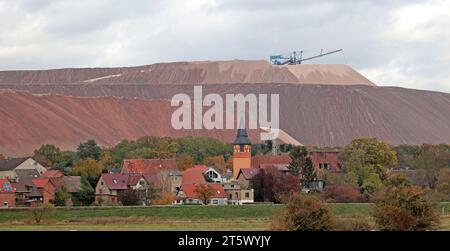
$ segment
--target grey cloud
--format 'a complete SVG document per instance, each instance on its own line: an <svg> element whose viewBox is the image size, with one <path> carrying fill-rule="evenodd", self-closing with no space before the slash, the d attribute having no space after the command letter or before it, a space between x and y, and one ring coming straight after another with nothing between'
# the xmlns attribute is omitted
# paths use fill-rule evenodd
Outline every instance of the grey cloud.
<svg viewBox="0 0 450 251"><path fill-rule="evenodd" d="M260 0L182 1L67 1L42 1L21 0L17 2L0 2L0 69L15 69L63 67L118 66L146 64L158 62L194 60L261 59L267 59L271 54L289 52L293 50L304 50L307 55L318 53L320 49L330 50L343 47L344 53L315 60L314 63L346 63L365 74L372 80L381 85L399 85L407 87L450 92L450 48L449 15L442 11L421 23L414 19L399 20L398 11L418 3L425 8L434 5L445 8L448 3L436 1L431 4L427 1L361 1L355 0L333 1L299 1L295 0L279 1Z"/></svg>

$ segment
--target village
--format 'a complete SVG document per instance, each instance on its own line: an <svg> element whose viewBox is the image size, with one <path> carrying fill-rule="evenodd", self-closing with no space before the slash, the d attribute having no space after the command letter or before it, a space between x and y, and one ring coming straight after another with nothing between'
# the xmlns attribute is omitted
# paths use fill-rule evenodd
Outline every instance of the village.
<svg viewBox="0 0 450 251"><path fill-rule="evenodd" d="M383 187L380 177L400 175L416 186L427 187L446 187L447 168L442 169L443 173L435 176L433 185L427 170L411 170L399 154L399 164L391 164L376 175L376 170L366 178L354 176L358 171L351 172L351 168L361 169L360 165L352 168L349 161L346 170L341 163L342 155L338 149L315 149L308 151L303 147L292 148L289 154L281 152L276 155L272 150L262 154L252 155L252 144L245 128L237 129L236 137L233 143L229 168L190 162L185 163L174 158L123 158L120 168L102 169L98 175L90 178L84 177L93 167L88 164L84 173L63 173L63 169L53 168L41 164L32 157L14 158L6 158L0 161L0 202L2 208L27 207L39 207L46 204L52 204L56 206L139 206L162 205L239 205L283 202L283 196L299 193L311 193L320 194L332 202L370 202ZM443 161L448 157L448 148L443 148ZM386 151L393 161L398 162L392 151ZM447 194L444 189L441 193L440 200L446 200L441 194ZM393 168L402 164L403 168ZM399 149L411 149L405 146ZM385 177L383 183L388 183Z"/></svg>
<svg viewBox="0 0 450 251"><path fill-rule="evenodd" d="M7 158L0 161L0 201L3 208L13 207L36 206L49 203L54 205L58 198L58 192L64 189L67 193L61 205L73 206L72 200L86 185L95 191L95 205L150 205L156 190L171 195L165 203L174 205L197 204L224 205L240 205L265 202L260 198L255 198L255 190L260 182L260 174L265 170L272 169L285 176L290 175L291 158L287 154L279 155L268 154L251 156L251 143L245 129L239 129L233 145L232 168L221 174L214 166L200 165L194 165L182 171L177 167L177 162L174 158L124 159L121 168L100 175L95 187L86 182L82 183L82 176L65 175L59 170L54 170L42 165L31 157L17 158ZM341 172L341 164L339 163L337 151L314 151L309 154L315 169L321 169L333 172ZM324 186L323 181L317 180L309 186L301 186L301 181L296 179L298 188L308 192L312 190L321 191Z"/></svg>

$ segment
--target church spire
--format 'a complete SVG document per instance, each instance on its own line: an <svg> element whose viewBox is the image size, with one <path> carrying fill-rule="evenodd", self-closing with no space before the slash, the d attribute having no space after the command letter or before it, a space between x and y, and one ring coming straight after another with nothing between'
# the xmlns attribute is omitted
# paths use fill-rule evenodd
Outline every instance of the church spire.
<svg viewBox="0 0 450 251"><path fill-rule="evenodd" d="M237 134L236 138L234 142L235 145L251 145L251 143L248 137L248 135L245 128L245 123L243 118L241 117L238 130L237 129Z"/></svg>

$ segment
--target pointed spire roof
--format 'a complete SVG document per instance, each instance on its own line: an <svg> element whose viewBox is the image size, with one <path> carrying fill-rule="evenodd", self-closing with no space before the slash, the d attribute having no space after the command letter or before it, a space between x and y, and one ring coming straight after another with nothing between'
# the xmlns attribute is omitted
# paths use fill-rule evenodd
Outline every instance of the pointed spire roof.
<svg viewBox="0 0 450 251"><path fill-rule="evenodd" d="M242 117L241 117L237 134L236 138L234 142L235 145L250 145L251 143L249 139L244 125L244 121Z"/></svg>

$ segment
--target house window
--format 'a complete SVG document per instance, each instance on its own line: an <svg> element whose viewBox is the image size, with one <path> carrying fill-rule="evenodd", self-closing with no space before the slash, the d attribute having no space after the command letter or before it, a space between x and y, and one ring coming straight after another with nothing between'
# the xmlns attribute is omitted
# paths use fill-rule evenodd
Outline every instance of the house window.
<svg viewBox="0 0 450 251"><path fill-rule="evenodd" d="M229 199L232 199L232 194L229 194Z"/></svg>
<svg viewBox="0 0 450 251"><path fill-rule="evenodd" d="M240 152L244 152L244 145L239 145L240 149Z"/></svg>
<svg viewBox="0 0 450 251"><path fill-rule="evenodd" d="M218 204L218 200L212 200L212 204Z"/></svg>
<svg viewBox="0 0 450 251"><path fill-rule="evenodd" d="M102 180L101 183L102 187L104 184Z"/></svg>
<svg viewBox="0 0 450 251"><path fill-rule="evenodd" d="M102 194L103 192L103 190L101 189L99 189L99 193Z"/></svg>
<svg viewBox="0 0 450 251"><path fill-rule="evenodd" d="M245 192L245 198L249 198L249 192Z"/></svg>
<svg viewBox="0 0 450 251"><path fill-rule="evenodd" d="M329 164L327 163L319 163L319 168L322 169L329 169Z"/></svg>
<svg viewBox="0 0 450 251"><path fill-rule="evenodd" d="M238 192L235 192L235 193L236 198L240 197L239 196Z"/></svg>

